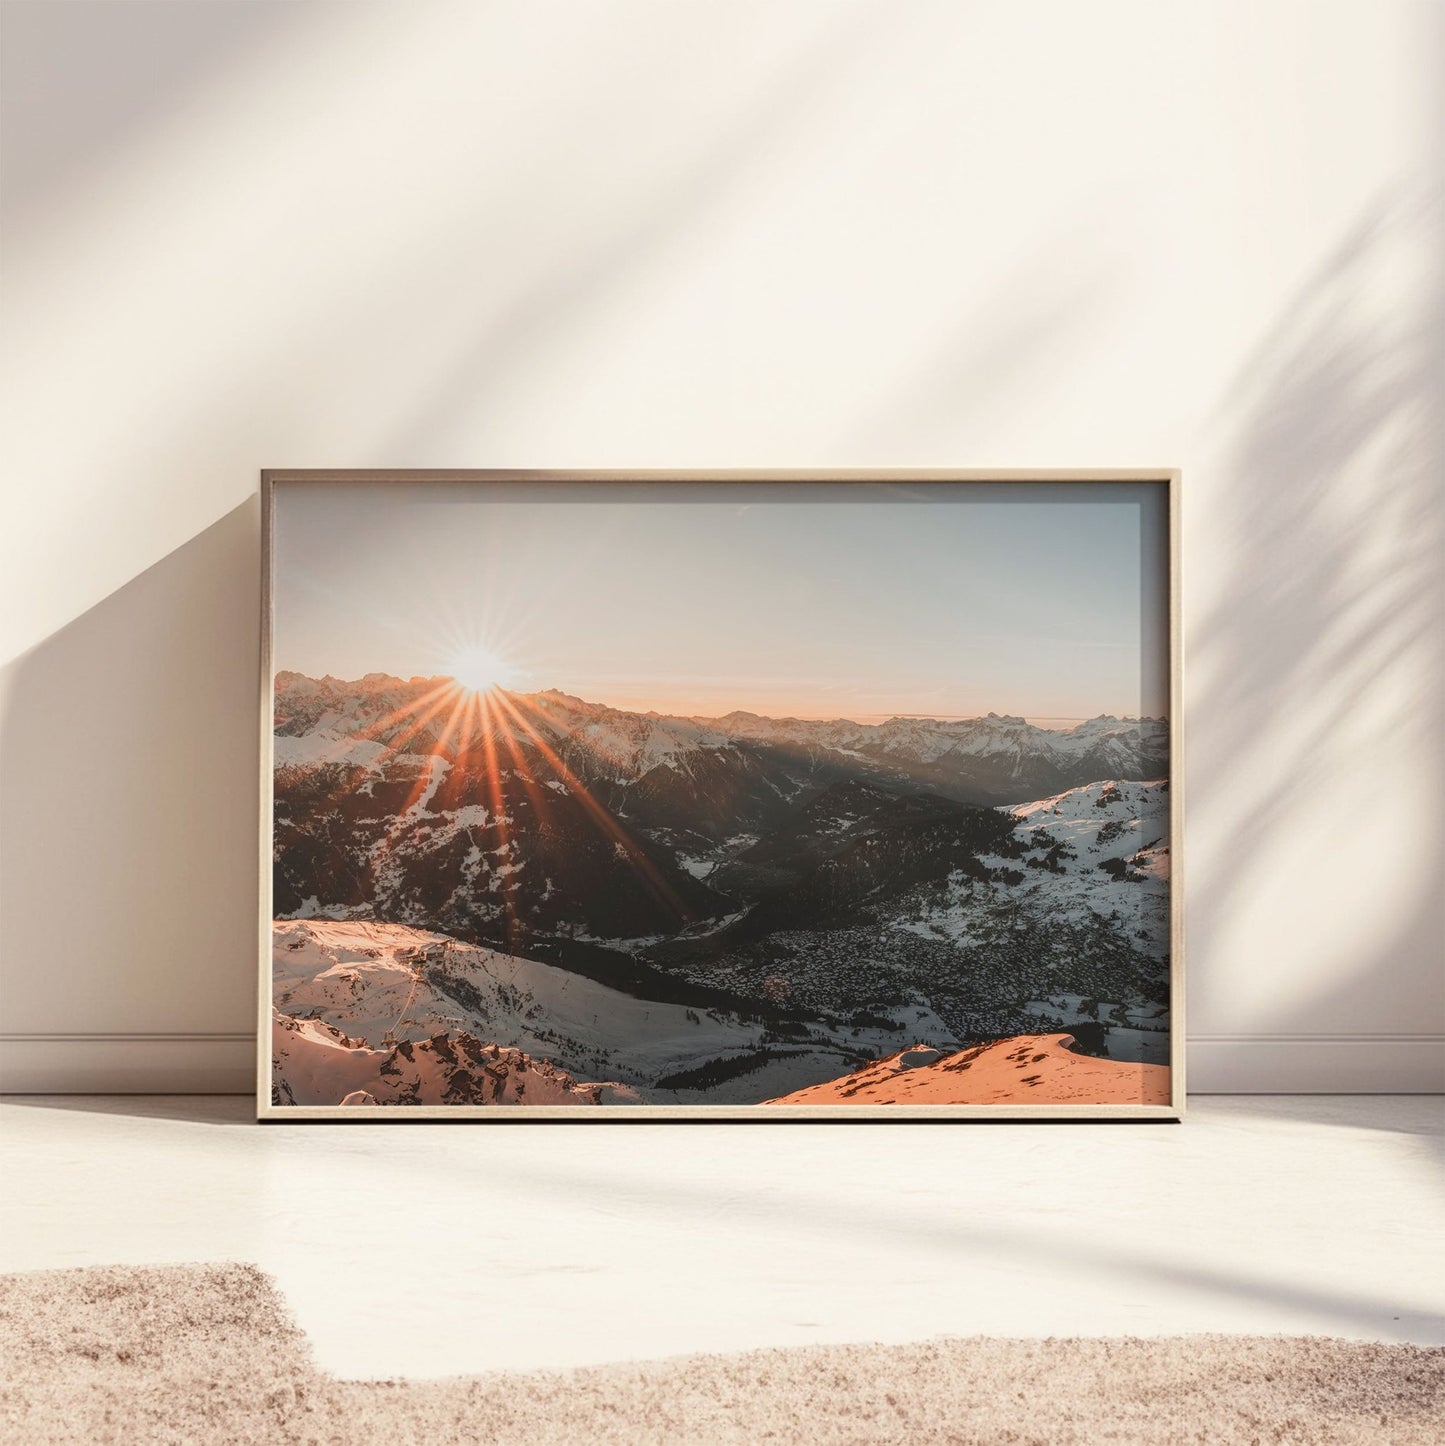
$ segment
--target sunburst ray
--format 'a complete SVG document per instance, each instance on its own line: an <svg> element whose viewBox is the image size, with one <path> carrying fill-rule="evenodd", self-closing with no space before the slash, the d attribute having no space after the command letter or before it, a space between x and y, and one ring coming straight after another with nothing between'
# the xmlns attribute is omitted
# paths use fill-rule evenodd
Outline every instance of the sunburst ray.
<svg viewBox="0 0 1445 1446"><path fill-rule="evenodd" d="M514 700L501 693L495 695L499 706L517 726L521 728L560 778L577 797L587 815L605 836L621 848L622 856L650 893L681 919L687 919L692 912L629 833L609 810L604 807L527 718L521 709L527 706L525 699Z"/></svg>

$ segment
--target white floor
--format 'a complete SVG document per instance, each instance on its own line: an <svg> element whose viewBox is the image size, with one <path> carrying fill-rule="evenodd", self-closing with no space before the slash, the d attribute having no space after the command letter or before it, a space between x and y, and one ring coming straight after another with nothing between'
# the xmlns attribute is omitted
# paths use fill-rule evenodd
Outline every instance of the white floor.
<svg viewBox="0 0 1445 1446"><path fill-rule="evenodd" d="M920 1340L940 1335L1148 1334L1203 1331L1316 1333L1445 1344L1445 1102L1435 1097L1217 1097L1194 1100L1184 1125L811 1126L253 1125L243 1098L9 1098L0 1103L0 1272L119 1262L255 1261L278 1279L325 1367L346 1375L435 1375L820 1342Z"/></svg>

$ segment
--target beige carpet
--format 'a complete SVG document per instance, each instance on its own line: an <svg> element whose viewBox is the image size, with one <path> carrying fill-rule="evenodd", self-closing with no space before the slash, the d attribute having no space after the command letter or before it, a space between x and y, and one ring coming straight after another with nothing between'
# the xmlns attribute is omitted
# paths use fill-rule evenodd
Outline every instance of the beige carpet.
<svg viewBox="0 0 1445 1446"><path fill-rule="evenodd" d="M341 1381L313 1369L307 1344L268 1278L251 1266L219 1265L50 1272L0 1277L0 1440L7 1442L222 1442L637 1443L1121 1443L1437 1443L1445 1438L1445 1350L1290 1337L1030 1341L972 1338L897 1347L815 1347L569 1371L378 1383Z"/></svg>

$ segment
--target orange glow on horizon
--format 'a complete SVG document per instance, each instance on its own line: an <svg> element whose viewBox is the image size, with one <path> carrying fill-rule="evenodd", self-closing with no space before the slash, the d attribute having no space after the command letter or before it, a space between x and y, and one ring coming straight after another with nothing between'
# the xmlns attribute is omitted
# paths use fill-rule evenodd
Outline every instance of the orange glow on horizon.
<svg viewBox="0 0 1445 1446"><path fill-rule="evenodd" d="M930 708L915 704L890 707L879 699L838 701L835 705L820 701L816 694L809 698L751 699L741 692L738 701L683 695L669 699L602 689L563 688L555 690L579 698L584 702L630 713L687 719L719 719L739 711L775 721L840 722L874 725L896 718L949 722L984 718L990 713L1024 718L1037 725L1056 729L1071 727L1098 714L1051 714L996 701L970 710ZM1138 704L1106 710L1119 717L1139 717Z"/></svg>
<svg viewBox="0 0 1445 1446"><path fill-rule="evenodd" d="M457 691L478 699L500 693L532 714L530 695L551 692L577 698L582 702L622 712L686 719L719 719L737 711L776 721L839 722L874 725L896 718L946 722L985 718L989 713L1022 718L1034 725L1053 730L1069 729L1100 714L1051 713L999 699L971 709L921 706L916 701L893 707L878 698L822 701L816 693L808 697L756 697L743 688L725 698L682 694L667 697L654 693L620 691L604 686L528 686L511 665L486 649L474 649L464 665L461 652L452 660L461 671L457 674L413 675L409 683L431 682L426 692L360 730L361 736L384 742L397 751L404 751L401 745L454 703ZM1142 716L1138 700L1102 711L1122 719ZM350 744L349 738L340 738L329 751L339 756ZM402 724L406 731L389 741L380 735Z"/></svg>

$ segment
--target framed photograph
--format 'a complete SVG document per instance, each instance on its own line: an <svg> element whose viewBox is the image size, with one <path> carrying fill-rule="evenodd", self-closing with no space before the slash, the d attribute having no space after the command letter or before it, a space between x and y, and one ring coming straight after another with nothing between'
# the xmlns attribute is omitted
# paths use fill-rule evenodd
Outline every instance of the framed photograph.
<svg viewBox="0 0 1445 1446"><path fill-rule="evenodd" d="M268 472L264 476L259 1117L265 1120L1177 1119L1183 1110L1178 475L1161 472Z"/></svg>

